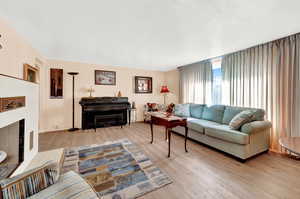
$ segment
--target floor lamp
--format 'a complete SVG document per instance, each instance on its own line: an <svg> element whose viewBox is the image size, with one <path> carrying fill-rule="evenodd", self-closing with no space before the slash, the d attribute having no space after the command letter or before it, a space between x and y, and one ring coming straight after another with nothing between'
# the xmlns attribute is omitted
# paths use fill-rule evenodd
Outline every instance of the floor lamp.
<svg viewBox="0 0 300 199"><path fill-rule="evenodd" d="M166 106L166 97L167 93L169 93L170 92L167 86L163 86L162 85L160 93L161 92L164 96L164 103Z"/></svg>
<svg viewBox="0 0 300 199"><path fill-rule="evenodd" d="M76 72L70 72L67 74L72 75L73 84L71 85L73 85L72 88L72 128L71 128L67 131L75 131L79 130L79 128L75 128L74 126L75 112L75 101L74 97L75 85L75 75L77 75L80 73Z"/></svg>

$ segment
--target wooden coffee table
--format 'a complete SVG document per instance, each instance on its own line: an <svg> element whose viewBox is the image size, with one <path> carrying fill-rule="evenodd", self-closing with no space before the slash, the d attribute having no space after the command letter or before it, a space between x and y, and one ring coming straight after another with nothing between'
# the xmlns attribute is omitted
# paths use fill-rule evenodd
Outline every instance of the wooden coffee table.
<svg viewBox="0 0 300 199"><path fill-rule="evenodd" d="M300 137L282 137L284 138L280 138L279 141L280 145L291 154L295 154L297 156L297 160L300 156Z"/></svg>
<svg viewBox="0 0 300 199"><path fill-rule="evenodd" d="M181 118L176 116L172 116L166 117L168 116L164 113L158 112L154 112L152 113L151 114L150 126L151 130L151 145L153 142L153 124L165 126L165 139L168 140L168 157L170 157L171 138L172 128L179 126L183 126L185 129L185 152L189 152L187 150L186 142L187 143L188 130L187 125L187 121L185 118Z"/></svg>

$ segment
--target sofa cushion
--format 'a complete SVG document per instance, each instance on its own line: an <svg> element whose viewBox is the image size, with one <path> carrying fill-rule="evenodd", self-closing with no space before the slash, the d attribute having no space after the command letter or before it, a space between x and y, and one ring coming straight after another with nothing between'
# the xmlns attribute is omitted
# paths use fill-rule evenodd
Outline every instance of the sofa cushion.
<svg viewBox="0 0 300 199"><path fill-rule="evenodd" d="M38 193L29 198L32 199L63 199L98 199L98 197L91 186L78 174L73 171L69 171L61 176L57 183Z"/></svg>
<svg viewBox="0 0 300 199"><path fill-rule="evenodd" d="M206 135L220 139L226 141L238 144L244 145L249 144L249 135L235 130L230 129L228 125L218 125L211 128L205 128L205 135Z"/></svg>
<svg viewBox="0 0 300 199"><path fill-rule="evenodd" d="M262 131L268 129L270 129L272 127L272 123L268 121L252 121L254 122L247 123L242 126L241 131L244 133L250 134L255 132Z"/></svg>
<svg viewBox="0 0 300 199"><path fill-rule="evenodd" d="M230 129L232 129L237 130L241 128L241 126L254 120L255 116L254 117L253 111L249 110L245 110L247 111L243 111L238 114L230 121L229 125Z"/></svg>
<svg viewBox="0 0 300 199"><path fill-rule="evenodd" d="M183 117L190 117L190 104L176 104L175 106L174 113L176 116Z"/></svg>
<svg viewBox="0 0 300 199"><path fill-rule="evenodd" d="M213 127L218 125L222 125L221 124L214 122L200 119L196 119L190 118L187 120L187 127L195 131L202 133L204 133L204 128L209 127Z"/></svg>
<svg viewBox="0 0 300 199"><path fill-rule="evenodd" d="M190 116L194 118L201 119L202 117L203 112L204 108L206 105L200 104L190 104Z"/></svg>
<svg viewBox="0 0 300 199"><path fill-rule="evenodd" d="M263 109L252 108L244 107L226 106L224 112L224 114L222 122L224 124L229 124L232 119L238 114L243 111L248 110L252 110L255 116L254 120L261 121L263 121L264 120L265 112Z"/></svg>
<svg viewBox="0 0 300 199"><path fill-rule="evenodd" d="M2 195L3 199L20 198L25 198L33 195L54 184L58 181L59 177L59 171L58 164L52 161L49 161L43 165L27 171L11 178L4 179L0 181L1 191L2 189Z"/></svg>
<svg viewBox="0 0 300 199"><path fill-rule="evenodd" d="M221 123L222 123L223 117L225 106L223 105L215 105L208 107L204 107L203 116L202 114L202 119L203 119L216 122Z"/></svg>

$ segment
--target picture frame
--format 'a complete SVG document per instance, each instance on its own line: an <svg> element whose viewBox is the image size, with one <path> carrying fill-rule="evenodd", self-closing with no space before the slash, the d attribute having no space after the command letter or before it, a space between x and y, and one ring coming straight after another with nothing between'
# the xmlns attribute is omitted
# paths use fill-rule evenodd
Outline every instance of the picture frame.
<svg viewBox="0 0 300 199"><path fill-rule="evenodd" d="M50 71L50 99L63 99L63 69L51 68Z"/></svg>
<svg viewBox="0 0 300 199"><path fill-rule="evenodd" d="M114 71L99 70L95 70L95 85L116 85L116 72Z"/></svg>
<svg viewBox="0 0 300 199"><path fill-rule="evenodd" d="M152 77L139 76L135 76L135 93L143 94L152 93L153 91L153 86Z"/></svg>
<svg viewBox="0 0 300 199"><path fill-rule="evenodd" d="M37 83L39 82L39 69L38 67L34 67L28 64L23 64L24 73L23 74L23 79L30 82Z"/></svg>

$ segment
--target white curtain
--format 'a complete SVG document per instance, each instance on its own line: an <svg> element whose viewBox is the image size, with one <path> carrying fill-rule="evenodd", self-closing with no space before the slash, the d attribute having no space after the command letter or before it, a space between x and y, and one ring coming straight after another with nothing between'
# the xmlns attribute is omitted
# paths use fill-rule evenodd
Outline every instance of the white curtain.
<svg viewBox="0 0 300 199"><path fill-rule="evenodd" d="M300 36L299 34L262 45L251 48L225 56L222 61L223 85L223 91L222 98L224 104L239 106L262 108L266 110L266 118L271 121L273 125L271 139L271 148L274 150L279 150L278 140L280 136L300 136L300 98L299 94L300 90L300 76L299 72L300 64Z"/></svg>
<svg viewBox="0 0 300 199"><path fill-rule="evenodd" d="M210 61L202 61L204 62L195 63L190 65L184 66L179 68L180 74L180 99L181 103L191 103L206 104L210 104L211 102L212 80L212 65Z"/></svg>

